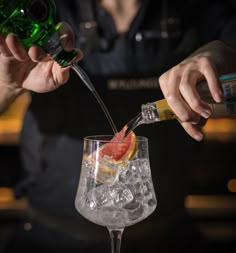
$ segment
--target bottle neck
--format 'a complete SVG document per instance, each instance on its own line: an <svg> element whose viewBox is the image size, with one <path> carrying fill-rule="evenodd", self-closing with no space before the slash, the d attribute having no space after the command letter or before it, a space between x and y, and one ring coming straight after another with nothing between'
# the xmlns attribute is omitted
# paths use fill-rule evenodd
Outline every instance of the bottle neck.
<svg viewBox="0 0 236 253"><path fill-rule="evenodd" d="M148 104L143 104L141 108L142 114L142 123L144 124L148 124L153 123L159 121L160 121L160 117L157 109L155 103L146 103Z"/></svg>

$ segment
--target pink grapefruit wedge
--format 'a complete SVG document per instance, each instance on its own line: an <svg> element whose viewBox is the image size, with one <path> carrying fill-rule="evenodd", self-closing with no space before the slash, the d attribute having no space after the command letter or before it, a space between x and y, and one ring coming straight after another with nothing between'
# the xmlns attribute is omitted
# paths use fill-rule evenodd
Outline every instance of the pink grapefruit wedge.
<svg viewBox="0 0 236 253"><path fill-rule="evenodd" d="M126 126L112 138L110 142L104 145L100 152L101 157L106 156L111 157L116 161L121 161L126 159L130 160L132 158L136 151L137 145L136 139L136 135L132 132L130 132L124 139L126 128Z"/></svg>

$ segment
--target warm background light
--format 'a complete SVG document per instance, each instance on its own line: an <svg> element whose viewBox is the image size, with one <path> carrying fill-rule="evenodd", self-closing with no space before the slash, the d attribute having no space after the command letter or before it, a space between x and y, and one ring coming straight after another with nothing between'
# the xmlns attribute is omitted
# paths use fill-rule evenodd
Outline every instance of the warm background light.
<svg viewBox="0 0 236 253"><path fill-rule="evenodd" d="M14 145L18 143L19 135L22 127L23 119L26 110L31 100L31 97L29 93L24 93L15 100L9 107L5 112L0 115L0 144L3 145Z"/></svg>
<svg viewBox="0 0 236 253"><path fill-rule="evenodd" d="M12 189L7 187L0 187L0 203L6 202L14 200L14 195Z"/></svg>
<svg viewBox="0 0 236 253"><path fill-rule="evenodd" d="M236 179L230 179L227 184L228 190L233 193L236 193Z"/></svg>
<svg viewBox="0 0 236 253"><path fill-rule="evenodd" d="M205 135L205 139L211 141L211 140L223 142L235 141L236 139L236 117L231 117L233 118L209 118L207 122L203 129Z"/></svg>
<svg viewBox="0 0 236 253"><path fill-rule="evenodd" d="M28 204L27 199L23 198L19 199L16 199L14 193L13 189L9 187L0 187L0 212L4 211L5 210L9 212L12 211L23 211L27 210Z"/></svg>

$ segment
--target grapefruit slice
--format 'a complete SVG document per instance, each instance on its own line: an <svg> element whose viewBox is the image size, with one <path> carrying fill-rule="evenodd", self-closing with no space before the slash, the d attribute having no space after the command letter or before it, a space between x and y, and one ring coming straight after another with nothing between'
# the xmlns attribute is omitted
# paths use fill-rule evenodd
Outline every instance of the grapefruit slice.
<svg viewBox="0 0 236 253"><path fill-rule="evenodd" d="M97 182L110 185L114 183L117 179L119 175L120 171L120 166L124 169L127 165L126 161L131 159L134 155L137 149L137 138L134 132L130 132L125 138L126 125L121 131L114 135L112 139L101 147L99 151L99 156L101 159L99 163L99 167L96 174L95 178Z"/></svg>
<svg viewBox="0 0 236 253"><path fill-rule="evenodd" d="M100 156L102 157L106 156L112 158L116 161L130 160L132 158L136 151L137 147L137 140L136 135L131 131L125 138L126 127L127 129L126 125L124 128L113 137L109 143L106 143L100 151Z"/></svg>

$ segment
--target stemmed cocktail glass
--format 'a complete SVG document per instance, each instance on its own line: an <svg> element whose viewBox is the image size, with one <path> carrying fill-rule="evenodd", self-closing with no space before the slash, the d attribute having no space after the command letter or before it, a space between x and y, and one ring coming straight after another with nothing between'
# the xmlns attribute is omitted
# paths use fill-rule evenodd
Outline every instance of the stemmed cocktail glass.
<svg viewBox="0 0 236 253"><path fill-rule="evenodd" d="M155 210L157 202L152 181L149 159L148 146L148 139L140 136L135 138L135 144L130 145L125 143L124 139L110 142L113 136L104 136L90 136L84 138L84 143L83 158L80 179L75 201L75 206L79 213L93 223L107 227L111 240L112 253L119 253L120 251L122 234L125 227L132 225L141 221L147 217ZM123 157L118 156L128 145L129 148Z"/></svg>

